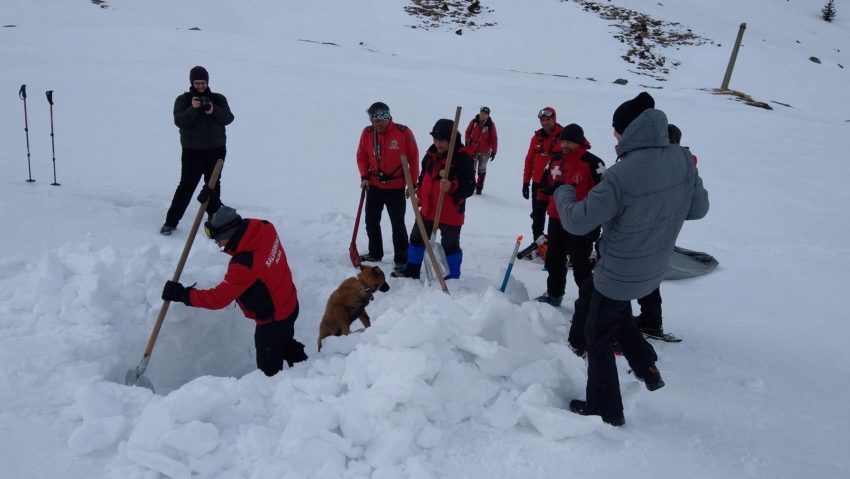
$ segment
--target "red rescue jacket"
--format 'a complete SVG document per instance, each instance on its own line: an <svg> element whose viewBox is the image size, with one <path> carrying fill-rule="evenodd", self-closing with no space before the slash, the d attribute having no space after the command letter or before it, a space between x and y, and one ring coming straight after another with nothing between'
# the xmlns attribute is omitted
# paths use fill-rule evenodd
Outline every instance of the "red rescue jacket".
<svg viewBox="0 0 850 479"><path fill-rule="evenodd" d="M525 156L525 167L522 172L522 185L530 182L540 184L547 165L561 154L561 143L558 137L564 128L559 123L555 123L555 128L550 136L541 128L534 132L534 136L531 137L531 142L528 146L528 152ZM538 188L536 200L548 200L548 195L544 192L543 188Z"/></svg>
<svg viewBox="0 0 850 479"><path fill-rule="evenodd" d="M440 224L459 226L464 224L465 200L473 194L475 189L475 173L471 147L464 147L458 139L447 179L452 182L452 190L445 192L440 217ZM445 167L447 156L438 155L436 147L432 145L423 157L421 173L418 181L417 194L420 204L420 209L423 217L428 220L433 221L435 217L440 187L440 173Z"/></svg>
<svg viewBox="0 0 850 479"><path fill-rule="evenodd" d="M222 283L208 290L190 289L190 302L192 306L215 310L224 308L235 300L247 318L255 320L259 325L286 319L294 310L297 304L297 293L283 247L274 227L270 222L256 219L244 219L235 234L225 247L225 252L233 255Z"/></svg>
<svg viewBox="0 0 850 479"><path fill-rule="evenodd" d="M476 115L470 122L466 130L464 138L467 145L472 148L473 154L483 153L487 154L491 153L496 155L498 146L498 140L496 126L491 117L482 125L479 120L479 115Z"/></svg>
<svg viewBox="0 0 850 479"><path fill-rule="evenodd" d="M419 167L416 160L419 156L418 148L412 131L405 126L390 121L384 133L379 133L371 126L364 128L359 143L357 153L357 163L361 178L369 180L370 186L385 189L403 189L406 185L400 159L402 154L407 155L411 170L411 178L415 179L419 174Z"/></svg>
<svg viewBox="0 0 850 479"><path fill-rule="evenodd" d="M576 200L580 201L586 197L591 189L601 181L605 168L604 162L598 157L587 151L592 147L586 139L584 145L569 153L563 155L559 161L553 162L554 166L550 167L548 184L558 183L565 184L575 184ZM555 203L554 196L550 196L547 211L550 217L559 218Z"/></svg>

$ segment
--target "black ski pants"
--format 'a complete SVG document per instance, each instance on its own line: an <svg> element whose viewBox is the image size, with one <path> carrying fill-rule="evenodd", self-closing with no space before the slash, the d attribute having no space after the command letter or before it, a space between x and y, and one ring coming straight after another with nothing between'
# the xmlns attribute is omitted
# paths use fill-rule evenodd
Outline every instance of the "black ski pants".
<svg viewBox="0 0 850 479"><path fill-rule="evenodd" d="M294 324L299 314L299 306L298 304L292 314L282 321L274 321L269 323L256 325L254 337L257 367L268 376L273 376L282 369L285 360L289 367L308 358L304 350L304 345L298 341L294 339Z"/></svg>
<svg viewBox="0 0 850 479"><path fill-rule="evenodd" d="M659 287L646 296L637 300L640 307L640 314L638 318L638 324L642 327L646 327L654 329L662 330L662 300Z"/></svg>
<svg viewBox="0 0 850 479"><path fill-rule="evenodd" d="M226 146L202 150L183 149L181 156L181 177L166 216L165 224L172 227L176 227L182 218L194 195L195 190L202 175L206 184L208 183L218 159L224 159L226 155ZM215 186L216 195L211 195L206 211L210 218L221 206L220 195L220 177Z"/></svg>
<svg viewBox="0 0 850 479"><path fill-rule="evenodd" d="M376 258L383 258L384 252L383 247L381 227L380 223L383 210L385 206L392 226L392 233L394 253L394 264L403 265L407 260L408 236L404 220L406 209L405 189L383 189L371 185L367 191L365 206L365 218L366 230L369 242L368 249L369 254Z"/></svg>
<svg viewBox="0 0 850 479"><path fill-rule="evenodd" d="M537 183L532 183L531 194L532 210L530 217L532 220L532 232L533 236L532 241L536 240L540 235L544 234L544 230L546 223L546 212L548 204L548 195L545 200L536 199L538 191L541 187L541 184Z"/></svg>
<svg viewBox="0 0 850 479"><path fill-rule="evenodd" d="M592 265L589 258L593 248L593 239L586 236L573 235L564 229L558 218L550 218L547 233L547 240L548 248L546 253L545 266L548 273L547 282L547 293L551 296L560 297L565 294L565 290L567 271L567 255L570 256L573 267L573 276L578 289L592 275Z"/></svg>
<svg viewBox="0 0 850 479"><path fill-rule="evenodd" d="M462 226L453 226L444 224L440 224L438 228L440 235L440 243L446 255L448 256L461 250L459 240ZM424 247L424 242L419 230L418 225L414 225L410 235L410 243L415 246ZM427 234L430 236L433 226L433 220L428 220L423 217L423 223Z"/></svg>
<svg viewBox="0 0 850 479"><path fill-rule="evenodd" d="M652 346L644 339L631 315L631 306L629 300L615 300L607 297L594 288L591 295L585 330L585 339L587 347L588 379L586 390L586 401L599 410L603 417L622 414L623 408L613 346L617 342L631 369L637 371L645 371L656 363L657 356Z"/></svg>

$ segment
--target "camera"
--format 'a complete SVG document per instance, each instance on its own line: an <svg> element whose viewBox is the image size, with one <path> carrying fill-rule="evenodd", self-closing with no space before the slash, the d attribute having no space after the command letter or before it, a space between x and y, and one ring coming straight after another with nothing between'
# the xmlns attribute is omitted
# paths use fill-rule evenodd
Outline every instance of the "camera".
<svg viewBox="0 0 850 479"><path fill-rule="evenodd" d="M208 108L211 103L210 98L206 96L201 96L200 99L201 108L205 110L209 109Z"/></svg>

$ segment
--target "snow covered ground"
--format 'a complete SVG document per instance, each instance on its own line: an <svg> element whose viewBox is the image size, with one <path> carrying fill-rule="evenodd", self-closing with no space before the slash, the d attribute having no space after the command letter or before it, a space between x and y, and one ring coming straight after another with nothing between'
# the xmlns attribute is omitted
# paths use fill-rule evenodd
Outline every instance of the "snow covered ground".
<svg viewBox="0 0 850 479"><path fill-rule="evenodd" d="M803 1L613 2L687 27L715 43L667 50L664 55L681 63L663 82L632 73L609 23L572 2L489 0L483 19L498 25L457 35L449 28L424 31L403 11L404 1L107 1L105 9L85 1L5 0L0 8L0 145L0 247L0 477L438 478L685 477L837 478L850 476L847 394L850 390L847 291L850 169L844 151L850 123L848 80L850 25L842 9L831 25L819 19L820 2ZM663 284L665 327L686 339L680 344L655 343L667 387L650 394L621 366L627 425L616 429L566 411L568 400L584 396L585 364L565 347L576 290L570 279L561 309L527 300L546 289L541 264L517 263L507 296L497 290L516 235L530 233L529 205L520 195L522 162L541 107L555 106L561 123L581 123L595 153L611 164L615 158L609 118L617 104L648 88L696 154L713 205L707 219L686 224L678 244L714 254L722 264L714 273L697 279ZM483 196L471 197L461 241L465 253L462 279L449 281L451 297L413 281L390 279L392 289L369 305L374 327L346 338L331 338L319 354L314 346L325 301L342 279L354 274L346 255L359 193L354 155L368 104L387 101L396 120L411 127L423 152L433 123L463 105L464 127L481 105L489 105L500 132L500 152L490 168ZM158 391L123 386L124 373L138 364L159 309L162 284L172 275L196 207L193 203L173 237L157 234L179 175L179 141L171 116L172 100L188 87L188 70L198 63L209 69L211 90L226 94L237 120L228 128L228 157L222 180L223 200L245 216L269 219L279 228L302 303L295 336L308 346L311 359L270 379L255 370L251 323L234 306L215 312L172 305L146 373ZM181 279L207 288L221 279L228 257L198 237ZM702 90L719 87L739 23L748 25L731 86L773 106L769 112ZM13 95L27 83L33 184L27 178L22 102ZM53 182L47 90L54 90L57 188Z"/></svg>

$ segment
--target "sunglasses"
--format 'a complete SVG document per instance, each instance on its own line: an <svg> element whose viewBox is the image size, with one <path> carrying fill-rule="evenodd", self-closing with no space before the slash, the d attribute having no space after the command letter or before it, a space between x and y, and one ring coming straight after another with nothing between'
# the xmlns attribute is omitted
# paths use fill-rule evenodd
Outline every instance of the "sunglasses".
<svg viewBox="0 0 850 479"><path fill-rule="evenodd" d="M543 118L550 118L554 116L554 112L552 110L548 109L541 109L538 114L538 118L542 119Z"/></svg>

